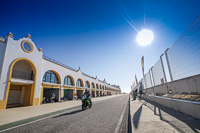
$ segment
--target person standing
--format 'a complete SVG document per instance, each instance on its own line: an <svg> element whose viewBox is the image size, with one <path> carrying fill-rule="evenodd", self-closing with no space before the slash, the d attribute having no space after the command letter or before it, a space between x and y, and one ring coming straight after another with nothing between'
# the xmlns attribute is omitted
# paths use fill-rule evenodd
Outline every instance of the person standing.
<svg viewBox="0 0 200 133"><path fill-rule="evenodd" d="M139 90L140 96L139 95L140 99L143 92L143 86L141 81L140 84Z"/></svg>

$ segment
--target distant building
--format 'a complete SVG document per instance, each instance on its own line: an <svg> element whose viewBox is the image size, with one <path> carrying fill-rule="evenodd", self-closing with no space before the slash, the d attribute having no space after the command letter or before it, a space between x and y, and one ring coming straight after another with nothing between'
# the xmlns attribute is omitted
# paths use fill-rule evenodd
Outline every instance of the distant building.
<svg viewBox="0 0 200 133"><path fill-rule="evenodd" d="M0 109L5 109L9 107L22 106L29 106L38 105L47 102L51 102L52 98L54 102L58 102L62 100L72 100L75 98L79 98L83 93L85 89L88 89L93 97L106 95L117 94L120 90L117 86L113 86L109 84L104 81L99 80L95 77L90 76L82 72L80 68L77 70L61 63L43 55L42 49L37 49L29 34L25 37L14 41L12 33L10 33L4 38L0 36Z"/></svg>

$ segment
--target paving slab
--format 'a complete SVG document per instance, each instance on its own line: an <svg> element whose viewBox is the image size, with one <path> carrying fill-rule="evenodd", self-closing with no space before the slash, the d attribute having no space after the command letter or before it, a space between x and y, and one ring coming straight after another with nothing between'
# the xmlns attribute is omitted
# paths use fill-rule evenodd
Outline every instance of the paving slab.
<svg viewBox="0 0 200 133"><path fill-rule="evenodd" d="M169 108L163 106L151 101L137 98L134 102L131 98L130 103L130 111L132 128L132 132L137 133L176 133L180 132L193 133L200 132L200 120L189 116Z"/></svg>

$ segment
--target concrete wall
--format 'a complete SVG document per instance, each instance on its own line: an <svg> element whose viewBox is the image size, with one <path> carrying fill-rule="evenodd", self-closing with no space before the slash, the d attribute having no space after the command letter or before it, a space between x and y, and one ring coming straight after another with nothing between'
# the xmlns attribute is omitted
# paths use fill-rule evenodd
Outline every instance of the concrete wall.
<svg viewBox="0 0 200 133"><path fill-rule="evenodd" d="M155 94L160 93L167 94L169 90L170 88L172 92L172 93L176 94L177 93L185 93L183 92L190 93L196 93L200 94L200 75L197 75L190 77L163 84L153 87L146 89L143 91L147 94L143 96L144 98L162 105L175 110L186 114L194 117L200 119L200 102L197 102L185 100L176 99L168 98L164 97L154 96Z"/></svg>
<svg viewBox="0 0 200 133"><path fill-rule="evenodd" d="M154 96L143 95L142 97L145 99L152 101L167 107L177 111L191 116L195 118L200 119L200 102L196 102L184 100L174 99L170 98L166 98L162 97Z"/></svg>
<svg viewBox="0 0 200 133"><path fill-rule="evenodd" d="M183 92L192 93L199 93L200 95L200 75L196 75L194 76L193 76L186 78L178 80L171 82L166 83L153 87L145 89L144 92L148 93L149 94L154 92L155 93L168 93L169 89L171 89L172 93L185 93Z"/></svg>

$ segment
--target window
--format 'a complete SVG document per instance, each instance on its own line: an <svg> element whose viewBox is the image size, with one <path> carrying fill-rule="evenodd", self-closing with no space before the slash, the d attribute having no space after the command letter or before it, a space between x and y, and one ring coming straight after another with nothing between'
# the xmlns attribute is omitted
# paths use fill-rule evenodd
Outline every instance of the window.
<svg viewBox="0 0 200 133"><path fill-rule="evenodd" d="M88 88L89 88L89 85L87 80L85 83L85 87Z"/></svg>
<svg viewBox="0 0 200 133"><path fill-rule="evenodd" d="M76 86L79 87L83 87L82 83L80 79L78 79L76 83Z"/></svg>
<svg viewBox="0 0 200 133"><path fill-rule="evenodd" d="M94 87L95 89L94 83L91 84L93 89Z"/></svg>
<svg viewBox="0 0 200 133"><path fill-rule="evenodd" d="M59 84L58 78L56 74L54 72L48 71L47 71L44 76L43 78L43 82L46 82Z"/></svg>
<svg viewBox="0 0 200 133"><path fill-rule="evenodd" d="M33 51L33 47L32 43L26 40L24 41L23 41L21 45L23 50L28 53L31 53Z"/></svg>
<svg viewBox="0 0 200 133"><path fill-rule="evenodd" d="M31 51L32 49L32 48L28 43L24 43L24 47L27 51Z"/></svg>
<svg viewBox="0 0 200 133"><path fill-rule="evenodd" d="M96 88L98 89L98 84L96 84Z"/></svg>
<svg viewBox="0 0 200 133"><path fill-rule="evenodd" d="M73 84L72 79L68 76L66 76L64 80L64 84L67 85L73 86Z"/></svg>

